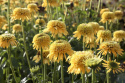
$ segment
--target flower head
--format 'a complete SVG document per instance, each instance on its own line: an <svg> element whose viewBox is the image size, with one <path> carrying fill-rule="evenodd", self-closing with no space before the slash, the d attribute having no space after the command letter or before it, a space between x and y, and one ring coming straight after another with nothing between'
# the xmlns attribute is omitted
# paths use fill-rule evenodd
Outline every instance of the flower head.
<svg viewBox="0 0 125 83"><path fill-rule="evenodd" d="M60 5L60 1L62 0L57 1L59 0L48 0L48 3L47 0L43 0L43 4L42 5L43 7L47 7L47 3L49 6L56 7L58 7Z"/></svg>
<svg viewBox="0 0 125 83"><path fill-rule="evenodd" d="M42 31L45 32L49 32L50 31L51 32L53 37L55 37L57 35L61 37L63 35L61 34L67 35L68 33L66 29L66 26L64 22L56 20L52 20L48 22L47 27L47 28Z"/></svg>
<svg viewBox="0 0 125 83"><path fill-rule="evenodd" d="M100 22L106 23L104 22L108 21L110 22L114 21L115 16L113 12L104 12L101 17L102 18Z"/></svg>
<svg viewBox="0 0 125 83"><path fill-rule="evenodd" d="M28 4L27 8L29 9L31 13L36 13L38 10L39 9L36 4Z"/></svg>
<svg viewBox="0 0 125 83"><path fill-rule="evenodd" d="M97 57L90 58L85 61L85 65L91 68L97 68L100 63L102 62L102 57L101 59L98 55L98 57L96 56Z"/></svg>
<svg viewBox="0 0 125 83"><path fill-rule="evenodd" d="M25 20L29 20L31 17L30 11L26 8L15 8L13 11L13 13L11 17L13 20L20 20L24 21Z"/></svg>
<svg viewBox="0 0 125 83"><path fill-rule="evenodd" d="M2 25L7 22L4 16L0 16L0 29Z"/></svg>
<svg viewBox="0 0 125 83"><path fill-rule="evenodd" d="M1 28L4 30L5 30L9 29L8 24L3 24L5 25Z"/></svg>
<svg viewBox="0 0 125 83"><path fill-rule="evenodd" d="M100 14L101 16L104 12L108 12L111 11L107 8L103 8L105 9L101 9Z"/></svg>
<svg viewBox="0 0 125 83"><path fill-rule="evenodd" d="M70 44L66 41L64 40L58 40L54 41L50 46L50 50L49 48L50 51L50 54L48 56L51 62L52 61L56 62L54 61L59 62L61 59L63 62L63 58L64 56L66 60L66 55L67 53L70 57L73 53L73 51Z"/></svg>
<svg viewBox="0 0 125 83"><path fill-rule="evenodd" d="M78 51L74 53L71 58L70 63L71 64L68 68L68 73L80 74L80 73L84 74L86 69L87 73L91 71L90 70L85 64L85 60L89 58L92 58L93 57L93 53L90 51Z"/></svg>
<svg viewBox="0 0 125 83"><path fill-rule="evenodd" d="M122 50L120 46L117 42L111 41L107 42L100 43L102 44L100 45L98 50L99 50L101 51L97 54L102 53L102 55L106 55L107 53L111 53L109 54L113 53L115 57L117 57L117 53L122 56L123 52L122 53L123 49Z"/></svg>
<svg viewBox="0 0 125 83"><path fill-rule="evenodd" d="M16 39L14 35L9 33L4 34L0 35L0 47L7 48L11 45L12 46L18 45L15 43L17 43Z"/></svg>
<svg viewBox="0 0 125 83"><path fill-rule="evenodd" d="M104 26L99 26L99 30L104 30Z"/></svg>
<svg viewBox="0 0 125 83"><path fill-rule="evenodd" d="M38 33L40 34L36 34L34 37L32 42L33 44L34 49L39 50L42 48L43 49L49 48L48 47L50 43L50 39L49 35L48 35L44 33Z"/></svg>
<svg viewBox="0 0 125 83"><path fill-rule="evenodd" d="M22 32L22 26L19 24L15 24L13 27L13 31L11 32L15 33Z"/></svg>
<svg viewBox="0 0 125 83"><path fill-rule="evenodd" d="M96 41L97 42L99 42L100 39L100 43L101 43L105 41L111 41L112 37L111 36L111 31L107 30L99 30L97 34L97 38L98 37Z"/></svg>
<svg viewBox="0 0 125 83"><path fill-rule="evenodd" d="M125 39L125 31L121 30L117 30L119 31L115 31L113 34L113 41L114 41L120 42Z"/></svg>
<svg viewBox="0 0 125 83"><path fill-rule="evenodd" d="M118 10L114 12L115 16L115 18L120 20L121 18L122 20L123 12L122 11Z"/></svg>
<svg viewBox="0 0 125 83"><path fill-rule="evenodd" d="M93 40L94 39L94 35L92 26L88 25L90 24L82 23L84 24L80 24L77 28L77 31L75 31L73 36L76 37L78 38L76 39L80 39L82 35L83 37L83 42L88 42Z"/></svg>
<svg viewBox="0 0 125 83"><path fill-rule="evenodd" d="M35 23L36 24L41 26L45 26L46 24L45 20L43 19L37 19Z"/></svg>
<svg viewBox="0 0 125 83"><path fill-rule="evenodd" d="M88 24L92 26L94 33L95 34L98 32L99 28L99 24L96 22L89 22Z"/></svg>
<svg viewBox="0 0 125 83"><path fill-rule="evenodd" d="M117 60L112 61L114 60L111 61L111 59L108 60L110 61L102 60L106 63L102 63L105 68L106 66L107 72L108 73L112 70L114 74L119 72L123 72L124 71L119 65L121 64L115 61Z"/></svg>

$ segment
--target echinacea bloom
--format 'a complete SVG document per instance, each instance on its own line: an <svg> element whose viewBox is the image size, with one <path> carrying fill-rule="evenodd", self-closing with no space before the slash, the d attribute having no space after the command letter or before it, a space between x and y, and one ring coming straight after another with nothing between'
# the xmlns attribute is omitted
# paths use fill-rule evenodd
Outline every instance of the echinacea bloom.
<svg viewBox="0 0 125 83"><path fill-rule="evenodd" d="M5 30L9 29L8 24L3 24L5 25L1 28L4 30Z"/></svg>
<svg viewBox="0 0 125 83"><path fill-rule="evenodd" d="M106 21L110 22L114 21L115 15L113 12L104 12L101 17L101 21L99 22L105 23Z"/></svg>
<svg viewBox="0 0 125 83"><path fill-rule="evenodd" d="M97 56L90 58L86 60L85 61L85 65L91 68L95 68L93 69L97 68L102 61L104 59L100 58L100 56L97 57Z"/></svg>
<svg viewBox="0 0 125 83"><path fill-rule="evenodd" d="M70 66L68 68L68 73L80 74L80 73L84 74L86 70L87 74L88 72L89 74L90 70L85 64L85 60L89 58L92 58L93 57L93 53L90 51L77 51L76 53L75 51L71 58L70 62Z"/></svg>
<svg viewBox="0 0 125 83"><path fill-rule="evenodd" d="M61 0L48 0L48 3L47 0L43 0L43 4L42 5L43 7L47 7L47 5L54 7L58 7L61 3L60 4Z"/></svg>
<svg viewBox="0 0 125 83"><path fill-rule="evenodd" d="M109 54L113 53L116 58L118 53L120 55L122 56L123 52L122 53L123 49L122 50L120 46L117 42L111 41L107 42L105 42L101 43L98 50L99 50L101 51L97 54L102 53L102 55L106 55L107 53L111 53Z"/></svg>
<svg viewBox="0 0 125 83"><path fill-rule="evenodd" d="M54 41L50 46L50 50L49 48L50 51L50 54L48 56L50 60L51 61L56 62L63 61L63 58L67 59L66 58L66 54L69 54L67 55L72 56L73 52L73 51L70 44L66 41L64 40L58 40Z"/></svg>
<svg viewBox="0 0 125 83"><path fill-rule="evenodd" d="M94 34L92 26L88 24L84 23L80 24L77 28L77 31L74 32L73 35L74 33L73 37L77 37L77 39L80 39L82 35L83 37L83 42L89 42L93 40L94 38Z"/></svg>
<svg viewBox="0 0 125 83"><path fill-rule="evenodd" d="M13 14L11 16L12 19L15 20L20 20L24 21L25 20L29 20L31 17L30 11L26 8L16 8L13 10Z"/></svg>
<svg viewBox="0 0 125 83"><path fill-rule="evenodd" d="M114 60L109 59L109 61L103 60L105 63L102 63L105 68L107 69L107 73L111 72L112 70L113 72L113 74L120 72L123 72L124 71L121 67L119 62L116 62L116 59Z"/></svg>
<svg viewBox="0 0 125 83"><path fill-rule="evenodd" d="M15 24L13 27L13 31L11 32L15 33L22 32L22 26L19 24Z"/></svg>
<svg viewBox="0 0 125 83"><path fill-rule="evenodd" d="M92 26L94 33L95 34L98 32L99 28L99 24L96 22L89 22L88 24Z"/></svg>
<svg viewBox="0 0 125 83"><path fill-rule="evenodd" d="M111 11L107 8L103 8L105 9L101 9L100 13L100 17L104 12L108 12Z"/></svg>
<svg viewBox="0 0 125 83"><path fill-rule="evenodd" d="M106 41L111 41L112 39L111 35L111 31L109 30L99 30L97 34L97 38L98 37L96 41L98 44L99 40L101 44L103 42Z"/></svg>
<svg viewBox="0 0 125 83"><path fill-rule="evenodd" d="M119 31L115 31L113 34L113 39L111 40L115 41L120 42L124 40L125 38L125 31L121 30L117 30Z"/></svg>
<svg viewBox="0 0 125 83"><path fill-rule="evenodd" d="M96 43L94 40L90 42L88 42L85 44L85 48L86 47L91 49L96 47L95 46L97 47L97 41Z"/></svg>
<svg viewBox="0 0 125 83"><path fill-rule="evenodd" d="M37 19L35 22L36 25L45 26L46 24L45 20L43 19Z"/></svg>
<svg viewBox="0 0 125 83"><path fill-rule="evenodd" d="M34 49L39 50L42 48L43 49L47 49L49 46L50 42L50 38L48 34L42 33L38 33L40 34L36 34L33 38L33 41L32 41Z"/></svg>
<svg viewBox="0 0 125 83"><path fill-rule="evenodd" d="M57 34L60 38L62 35L62 34L67 35L68 33L66 29L66 26L64 22L56 20L52 20L48 22L47 27L47 28L42 31L45 32L51 32L53 37L56 37Z"/></svg>
<svg viewBox="0 0 125 83"><path fill-rule="evenodd" d="M31 11L30 12L35 14L39 9L36 4L28 4L27 8Z"/></svg>
<svg viewBox="0 0 125 83"><path fill-rule="evenodd" d="M121 10L118 10L114 12L115 16L115 18L119 20L122 19L123 13Z"/></svg>
<svg viewBox="0 0 125 83"><path fill-rule="evenodd" d="M42 53L43 59L43 64L47 64L50 65L49 61L50 63L50 61L48 57L47 57L49 53L49 50L43 50ZM33 62L34 60L37 64L41 59L41 52L39 50L37 54L37 55L33 57Z"/></svg>
<svg viewBox="0 0 125 83"><path fill-rule="evenodd" d="M4 34L0 35L0 47L7 48L11 45L12 46L16 46L17 44L17 43L16 39L14 35L9 33Z"/></svg>

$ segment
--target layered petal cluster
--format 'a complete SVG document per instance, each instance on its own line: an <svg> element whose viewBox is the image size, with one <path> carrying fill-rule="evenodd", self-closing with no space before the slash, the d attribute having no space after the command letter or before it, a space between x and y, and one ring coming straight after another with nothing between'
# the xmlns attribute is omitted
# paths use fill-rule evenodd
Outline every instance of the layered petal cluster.
<svg viewBox="0 0 125 83"><path fill-rule="evenodd" d="M17 44L17 43L16 39L14 35L9 33L4 34L0 35L0 47L7 48L11 45L12 46L16 46Z"/></svg>
<svg viewBox="0 0 125 83"><path fill-rule="evenodd" d="M66 41L64 40L57 40L55 41L50 45L50 49L48 50L50 50L50 54L48 56L50 60L51 61L55 62L59 62L60 60L63 61L64 56L66 60L66 54L69 54L67 55L72 56L73 52L73 51L70 44Z"/></svg>
<svg viewBox="0 0 125 83"><path fill-rule="evenodd" d="M118 10L114 12L115 16L115 18L120 20L121 18L122 20L123 12L120 10Z"/></svg>
<svg viewBox="0 0 125 83"><path fill-rule="evenodd" d="M30 12L35 14L39 9L36 4L28 4L27 8L31 11Z"/></svg>
<svg viewBox="0 0 125 83"><path fill-rule="evenodd" d="M19 24L15 24L13 27L13 31L11 32L15 33L22 32L22 26Z"/></svg>
<svg viewBox="0 0 125 83"><path fill-rule="evenodd" d="M1 28L4 30L5 30L9 29L8 24L3 24L5 25Z"/></svg>
<svg viewBox="0 0 125 83"><path fill-rule="evenodd" d="M45 20L43 19L37 19L35 22L36 25L45 26L46 24Z"/></svg>
<svg viewBox="0 0 125 83"><path fill-rule="evenodd" d="M47 27L47 28L42 31L45 32L51 32L53 37L56 37L57 34L60 38L62 35L62 34L67 35L68 33L66 29L66 26L64 22L56 20L52 20L48 22Z"/></svg>
<svg viewBox="0 0 125 83"><path fill-rule="evenodd" d="M61 3L62 0L48 0L48 3L47 0L43 0L43 4L42 5L43 7L47 7L47 5L54 7L58 7Z"/></svg>
<svg viewBox="0 0 125 83"><path fill-rule="evenodd" d="M100 13L100 17L104 12L108 12L111 11L107 8L103 8L105 9L101 9Z"/></svg>

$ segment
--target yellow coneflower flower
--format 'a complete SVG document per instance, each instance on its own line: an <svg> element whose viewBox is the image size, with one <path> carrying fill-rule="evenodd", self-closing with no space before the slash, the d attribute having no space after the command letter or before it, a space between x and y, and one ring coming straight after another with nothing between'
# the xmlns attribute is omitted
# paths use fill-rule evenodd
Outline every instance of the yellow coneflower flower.
<svg viewBox="0 0 125 83"><path fill-rule="evenodd" d="M29 20L31 17L30 11L26 8L15 8L13 11L13 13L11 17L13 20L20 20L24 21L25 20Z"/></svg>
<svg viewBox="0 0 125 83"><path fill-rule="evenodd" d="M115 31L113 34L113 41L114 41L120 42L125 39L125 31L121 30L117 30L119 31Z"/></svg>
<svg viewBox="0 0 125 83"><path fill-rule="evenodd" d="M91 68L95 68L94 69L98 67L98 66L102 61L104 59L100 58L100 56L97 57L97 56L94 57L90 58L86 60L85 61L85 65Z"/></svg>
<svg viewBox="0 0 125 83"><path fill-rule="evenodd" d="M121 68L125 71L125 61L121 64Z"/></svg>
<svg viewBox="0 0 125 83"><path fill-rule="evenodd" d="M104 30L104 26L99 26L99 30Z"/></svg>
<svg viewBox="0 0 125 83"><path fill-rule="evenodd" d="M121 18L122 20L123 12L120 10L118 10L114 12L115 16L115 18L120 20Z"/></svg>
<svg viewBox="0 0 125 83"><path fill-rule="evenodd" d="M0 24L0 29L2 25L7 22L4 16L0 16L0 21L1 19Z"/></svg>
<svg viewBox="0 0 125 83"><path fill-rule="evenodd" d="M7 48L11 45L12 46L16 46L17 44L15 43L17 43L16 39L14 35L9 33L4 34L0 35L0 47Z"/></svg>
<svg viewBox="0 0 125 83"><path fill-rule="evenodd" d="M38 0L25 0L26 3L34 3L40 1Z"/></svg>
<svg viewBox="0 0 125 83"><path fill-rule="evenodd" d="M88 24L84 23L82 24L81 24L77 27L77 31L75 31L73 37L77 37L77 39L80 39L82 35L83 37L83 42L88 42L93 40L94 38L94 34L92 26Z"/></svg>
<svg viewBox="0 0 125 83"><path fill-rule="evenodd" d="M102 53L102 55L106 55L107 53L111 53L109 54L113 53L116 58L118 53L120 55L122 56L123 52L122 53L123 49L121 49L120 45L116 42L110 41L108 42L104 42L100 44L102 45L100 45L98 50L99 50L101 51L97 54Z"/></svg>
<svg viewBox="0 0 125 83"><path fill-rule="evenodd" d="M57 1L59 0L48 0L48 3L47 0L43 0L43 4L42 5L43 7L47 7L47 3L49 6L56 7L57 7L61 4L60 1L62 0Z"/></svg>
<svg viewBox="0 0 125 83"><path fill-rule="evenodd" d="M40 34L36 34L34 37L32 42L33 44L34 49L39 50L42 48L43 49L44 49L48 48L50 43L50 39L49 35L48 35L44 33L38 33Z"/></svg>
<svg viewBox="0 0 125 83"><path fill-rule="evenodd" d="M96 43L93 39L93 41L89 42L86 43L85 47L90 48L90 49L95 48L95 43L97 48L97 41Z"/></svg>
<svg viewBox="0 0 125 83"><path fill-rule="evenodd" d="M19 24L15 24L13 27L13 31L11 32L15 33L22 32L22 26Z"/></svg>
<svg viewBox="0 0 125 83"><path fill-rule="evenodd" d="M9 29L8 24L3 24L5 25L1 28L4 30L5 30Z"/></svg>
<svg viewBox="0 0 125 83"><path fill-rule="evenodd" d="M115 15L113 12L104 12L101 17L102 18L100 22L105 23L107 21L111 22L114 21Z"/></svg>
<svg viewBox="0 0 125 83"><path fill-rule="evenodd" d="M56 37L57 34L60 38L62 35L62 34L67 35L68 33L66 29L66 26L64 22L56 20L52 20L48 22L47 27L47 28L42 31L45 32L51 32L53 37Z"/></svg>
<svg viewBox="0 0 125 83"><path fill-rule="evenodd" d="M31 11L30 12L35 14L39 9L36 4L28 4L27 8Z"/></svg>
<svg viewBox="0 0 125 83"><path fill-rule="evenodd" d="M107 72L108 73L112 71L113 71L113 74L120 72L123 72L124 71L121 67L120 65L119 67L120 63L116 62L116 58L113 62L113 59L112 62L110 58L109 61L103 60L105 63L102 63L105 68L106 66Z"/></svg>
<svg viewBox="0 0 125 83"><path fill-rule="evenodd" d="M111 11L107 8L103 8L105 9L101 9L100 13L100 17L104 12L108 12Z"/></svg>
<svg viewBox="0 0 125 83"><path fill-rule="evenodd" d="M80 73L84 74L86 70L88 74L89 71L90 73L90 69L86 66L84 61L89 58L92 58L93 57L93 53L90 51L78 51L74 53L71 58L70 63L71 64L68 68L68 73L80 74Z"/></svg>
<svg viewBox="0 0 125 83"><path fill-rule="evenodd" d="M79 0L75 0L74 3L75 8L76 7L79 6Z"/></svg>
<svg viewBox="0 0 125 83"><path fill-rule="evenodd" d="M98 44L99 40L101 44L103 42L106 41L111 41L112 39L111 35L111 31L109 30L99 30L97 34L97 38L98 37L96 41Z"/></svg>
<svg viewBox="0 0 125 83"><path fill-rule="evenodd" d="M51 61L55 61L53 62L57 61L55 62L63 61L63 56L66 60L66 55L67 53L70 57L73 53L73 51L70 44L66 41L64 40L58 40L54 41L50 46L50 50L49 48L50 51L50 54L48 56L50 60Z"/></svg>
<svg viewBox="0 0 125 83"><path fill-rule="evenodd" d="M43 50L42 52L43 60L43 64L47 64L50 65L49 61L50 63L50 61L48 57L47 57L49 53L49 50ZM37 55L33 57L33 62L34 60L37 64L41 59L41 54L39 50L37 54Z"/></svg>
<svg viewBox="0 0 125 83"><path fill-rule="evenodd" d="M89 22L88 24L92 26L94 33L95 34L98 32L99 28L99 24L96 22Z"/></svg>
<svg viewBox="0 0 125 83"><path fill-rule="evenodd" d="M36 25L45 26L46 24L45 20L43 19L37 19L35 22Z"/></svg>

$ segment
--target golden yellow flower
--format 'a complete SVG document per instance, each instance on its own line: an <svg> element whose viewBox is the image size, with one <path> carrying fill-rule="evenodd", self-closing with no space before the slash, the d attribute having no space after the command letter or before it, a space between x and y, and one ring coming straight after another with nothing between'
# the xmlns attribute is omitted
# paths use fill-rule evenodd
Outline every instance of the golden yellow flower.
<svg viewBox="0 0 125 83"><path fill-rule="evenodd" d="M22 26L19 24L15 24L13 27L13 31L11 32L15 33L22 32Z"/></svg>
<svg viewBox="0 0 125 83"><path fill-rule="evenodd" d="M89 42L88 41L85 45L85 47L90 48L90 49L95 48L95 44L97 48L97 41L96 43L93 39L93 41Z"/></svg>
<svg viewBox="0 0 125 83"><path fill-rule="evenodd" d="M84 74L86 70L88 74L89 71L90 73L90 69L85 65L85 61L86 59L94 57L93 56L93 55L92 51L77 51L76 53L75 51L71 58L70 62L70 66L68 68L68 73L80 74L80 73Z"/></svg>
<svg viewBox="0 0 125 83"><path fill-rule="evenodd" d="M74 33L73 37L77 37L77 39L80 39L82 35L83 37L83 42L91 42L94 38L94 34L92 26L88 24L84 23L80 24L77 28L77 31L74 32L73 35Z"/></svg>
<svg viewBox="0 0 125 83"><path fill-rule="evenodd" d="M52 20L48 22L47 27L47 28L42 31L45 32L51 32L53 37L56 37L57 34L60 38L62 35L62 34L67 35L68 33L66 29L66 26L64 22L56 20Z"/></svg>
<svg viewBox="0 0 125 83"><path fill-rule="evenodd" d="M100 22L105 23L107 21L111 22L114 21L115 15L113 12L104 12L101 17L102 18Z"/></svg>
<svg viewBox="0 0 125 83"><path fill-rule="evenodd" d="M113 41L114 41L120 42L125 39L125 31L121 30L117 30L119 31L115 31L113 34Z"/></svg>
<svg viewBox="0 0 125 83"><path fill-rule="evenodd" d="M45 26L46 24L45 20L43 19L37 19L35 22L36 25Z"/></svg>
<svg viewBox="0 0 125 83"><path fill-rule="evenodd" d="M31 11L30 12L35 14L39 9L36 4L28 4L27 8Z"/></svg>
<svg viewBox="0 0 125 83"><path fill-rule="evenodd" d="M110 58L109 61L103 60L105 63L102 63L105 68L107 69L107 73L111 72L112 70L113 72L113 74L120 72L123 72L124 71L121 67L119 62L116 62L116 60L113 61L112 59L112 62Z"/></svg>
<svg viewBox="0 0 125 83"><path fill-rule="evenodd" d="M123 12L120 10L118 10L114 12L115 14L115 18L120 20L121 18L122 20Z"/></svg>
<svg viewBox="0 0 125 83"><path fill-rule="evenodd" d="M5 25L1 28L4 30L5 30L9 29L8 24L3 24Z"/></svg>
<svg viewBox="0 0 125 83"><path fill-rule="evenodd" d="M111 31L109 30L99 30L97 34L97 38L98 37L96 41L98 44L99 40L101 44L103 42L106 41L111 41L112 39L111 35Z"/></svg>
<svg viewBox="0 0 125 83"><path fill-rule="evenodd" d="M122 50L120 46L117 42L111 41L108 42L104 42L100 44L102 45L100 45L98 50L100 50L100 52L98 54L102 53L102 55L106 55L107 53L111 53L109 54L113 53L113 54L116 58L118 53L120 55L122 56L123 52L122 53L123 49Z"/></svg>
<svg viewBox="0 0 125 83"><path fill-rule="evenodd" d="M50 39L49 35L48 35L44 33L38 33L40 34L36 34L34 37L32 42L33 44L34 49L39 50L42 48L43 49L47 49L48 48L50 43Z"/></svg>
<svg viewBox="0 0 125 83"><path fill-rule="evenodd" d="M94 33L95 34L98 32L99 28L99 24L96 22L89 22L88 24L92 26Z"/></svg>
<svg viewBox="0 0 125 83"><path fill-rule="evenodd" d="M42 53L43 59L43 64L47 64L50 65L50 61L48 57L47 57L49 53L49 50L43 50ZM41 52L39 50L37 54L37 55L33 57L33 62L34 60L37 64L41 59Z"/></svg>
<svg viewBox="0 0 125 83"><path fill-rule="evenodd" d="M73 53L73 51L70 44L66 41L64 40L58 40L54 41L50 46L50 50L49 48L50 51L50 54L48 56L50 60L51 61L55 61L53 62L57 61L55 62L63 61L63 56L66 60L66 55L67 53L70 57Z"/></svg>
<svg viewBox="0 0 125 83"><path fill-rule="evenodd" d="M26 8L15 8L13 11L13 13L11 17L13 20L20 20L24 21L25 20L29 20L31 17L30 11Z"/></svg>
<svg viewBox="0 0 125 83"><path fill-rule="evenodd" d="M15 43L17 43L16 39L14 35L9 33L4 34L0 35L0 47L7 48L11 45L12 46L16 46L17 44Z"/></svg>
<svg viewBox="0 0 125 83"><path fill-rule="evenodd" d="M0 4L3 4L4 1L2 0L0 0Z"/></svg>
<svg viewBox="0 0 125 83"><path fill-rule="evenodd" d="M34 3L40 1L38 0L25 0L26 3Z"/></svg>
<svg viewBox="0 0 125 83"><path fill-rule="evenodd" d="M48 0L48 5L53 7L57 7L61 4L60 1L62 0ZM42 5L43 7L47 7L47 0L43 0L43 4Z"/></svg>
<svg viewBox="0 0 125 83"><path fill-rule="evenodd" d="M99 30L104 30L104 26L99 26Z"/></svg>
<svg viewBox="0 0 125 83"><path fill-rule="evenodd" d="M101 9L100 13L100 17L104 12L109 12L111 11L107 8L103 8L105 9Z"/></svg>
<svg viewBox="0 0 125 83"><path fill-rule="evenodd" d="M95 68L93 69L97 68L102 61L104 59L100 58L100 56L97 57L97 56L90 58L86 60L85 61L85 65L91 68Z"/></svg>
<svg viewBox="0 0 125 83"><path fill-rule="evenodd" d="M0 28L1 28L3 24L7 22L4 16L0 16Z"/></svg>

